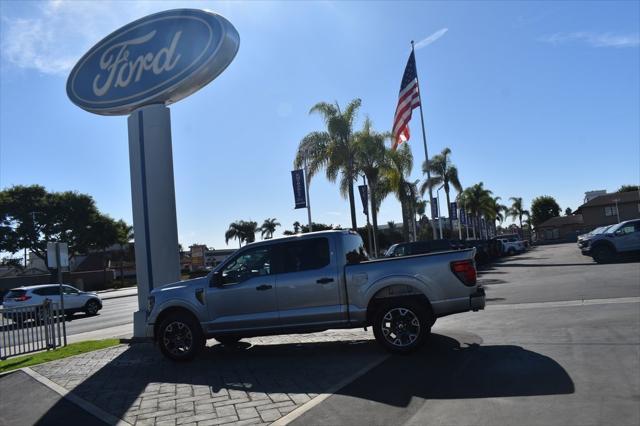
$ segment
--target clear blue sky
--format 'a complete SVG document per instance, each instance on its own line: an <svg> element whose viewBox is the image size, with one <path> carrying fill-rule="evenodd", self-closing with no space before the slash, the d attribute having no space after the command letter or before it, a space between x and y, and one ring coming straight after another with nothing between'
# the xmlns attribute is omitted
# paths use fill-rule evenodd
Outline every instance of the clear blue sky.
<svg viewBox="0 0 640 426"><path fill-rule="evenodd" d="M419 41L437 32L441 37L416 52L430 152L450 147L464 187L480 181L505 200L512 196L523 196L527 208L533 197L545 194L555 196L562 208L579 206L586 190L607 189L640 182L640 2L474 2L312 3L126 2L0 1L1 20L0 121L0 189L17 184L43 184L50 190L75 190L92 195L103 212L131 222L131 208L126 117L107 117L90 114L73 105L65 95L65 80L72 65L95 42L125 23L158 10L190 6L210 9L227 17L241 33L241 47L235 60L219 78L189 98L171 106L179 239L183 245L199 242L223 249L225 228L232 220L276 218L288 229L295 220L306 222L305 210L294 210L290 176L295 149L302 136L323 126L320 117L307 114L310 107L318 101L337 101L342 104L357 96L363 99L357 128L368 114L378 130L390 130L399 86L411 39ZM348 202L340 197L338 187L320 176L310 184L314 221L349 225ZM421 178L420 165L424 158L417 114L413 115L411 145L415 159L413 179ZM382 204L380 221L401 220L399 203L391 196Z"/></svg>

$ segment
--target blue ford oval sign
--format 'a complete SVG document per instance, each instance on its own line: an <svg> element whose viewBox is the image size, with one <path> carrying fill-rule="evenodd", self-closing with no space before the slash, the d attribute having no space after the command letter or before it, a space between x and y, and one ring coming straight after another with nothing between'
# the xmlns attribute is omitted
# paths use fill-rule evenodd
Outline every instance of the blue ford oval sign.
<svg viewBox="0 0 640 426"><path fill-rule="evenodd" d="M102 115L116 115L127 114L139 107L151 104L171 104L191 94L207 84L220 74L233 60L239 47L239 34L228 20L219 15L195 9L176 9L153 14L133 22L110 34L86 53L73 68L67 82L67 93L72 102L85 110Z"/></svg>

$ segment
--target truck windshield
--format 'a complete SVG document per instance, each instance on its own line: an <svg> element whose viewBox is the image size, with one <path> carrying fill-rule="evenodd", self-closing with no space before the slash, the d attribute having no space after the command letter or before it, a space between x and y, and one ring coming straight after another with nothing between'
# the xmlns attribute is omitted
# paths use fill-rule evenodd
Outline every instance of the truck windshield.
<svg viewBox="0 0 640 426"><path fill-rule="evenodd" d="M369 260L368 255L364 247L363 239L357 234L345 234L343 240L343 246L347 264L355 264L359 263L363 261Z"/></svg>

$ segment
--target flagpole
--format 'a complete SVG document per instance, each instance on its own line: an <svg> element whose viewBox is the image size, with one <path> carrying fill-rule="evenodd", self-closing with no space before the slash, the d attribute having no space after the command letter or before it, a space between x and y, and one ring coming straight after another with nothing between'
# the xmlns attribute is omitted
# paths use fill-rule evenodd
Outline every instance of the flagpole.
<svg viewBox="0 0 640 426"><path fill-rule="evenodd" d="M420 95L420 114L422 129L424 150L425 152L425 157L427 166L429 162L429 159L427 147L426 136L424 124L422 103L421 94L419 87L419 81L417 69L417 62L416 64L416 81ZM430 185L428 186L429 194L429 200L430 204L433 202L432 189ZM436 226L432 225L433 239L435 240L437 239L435 227ZM412 51L415 59L414 48L414 42L415 41L411 40L411 45ZM427 178L430 183L430 172L428 167L427 168ZM432 224L435 219L432 216Z"/></svg>

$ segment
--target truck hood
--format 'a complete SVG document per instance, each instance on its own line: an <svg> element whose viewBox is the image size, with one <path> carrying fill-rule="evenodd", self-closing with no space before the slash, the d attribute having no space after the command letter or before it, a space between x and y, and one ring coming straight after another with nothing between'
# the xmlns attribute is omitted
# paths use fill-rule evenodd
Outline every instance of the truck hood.
<svg viewBox="0 0 640 426"><path fill-rule="evenodd" d="M174 283L167 284L160 287L154 289L151 293L151 295L156 295L162 293L168 292L185 289L186 288L208 286L208 280L207 276L181 281Z"/></svg>

